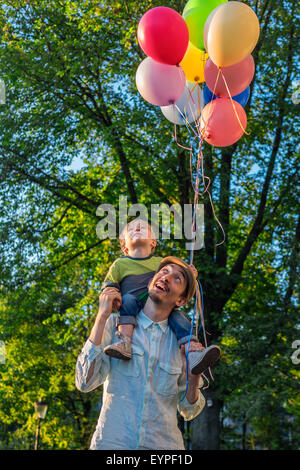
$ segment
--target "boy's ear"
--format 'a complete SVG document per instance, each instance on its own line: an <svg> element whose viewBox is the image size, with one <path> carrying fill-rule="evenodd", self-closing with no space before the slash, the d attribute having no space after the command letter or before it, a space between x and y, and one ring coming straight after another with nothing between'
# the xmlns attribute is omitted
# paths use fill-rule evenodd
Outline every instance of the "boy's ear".
<svg viewBox="0 0 300 470"><path fill-rule="evenodd" d="M152 239L151 242L151 250L153 251L155 248L157 244L157 240L156 239Z"/></svg>
<svg viewBox="0 0 300 470"><path fill-rule="evenodd" d="M124 254L124 255L128 255L128 248L126 247L125 240L123 239L121 239L120 242L121 249Z"/></svg>

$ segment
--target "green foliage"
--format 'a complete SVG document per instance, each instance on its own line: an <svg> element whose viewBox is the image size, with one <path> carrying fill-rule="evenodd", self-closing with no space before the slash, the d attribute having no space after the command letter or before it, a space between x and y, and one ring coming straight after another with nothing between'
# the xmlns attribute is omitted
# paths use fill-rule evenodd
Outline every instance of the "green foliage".
<svg viewBox="0 0 300 470"><path fill-rule="evenodd" d="M172 125L162 117L159 109L143 101L135 88L135 70L144 56L137 43L135 33L139 19L149 8L160 5L159 1L33 0L13 0L0 5L1 40L0 45L1 77L6 83L7 104L0 107L0 207L2 247L0 253L0 338L6 345L6 360L0 367L0 448L33 449L36 423L33 404L40 396L50 404L41 429L41 447L47 449L86 449L98 418L101 389L85 396L74 388L74 370L77 356L91 329L97 310L99 289L109 266L120 253L118 240L98 240L96 208L103 202L118 208L119 195L128 196L128 202L182 204L193 202L188 153L174 143ZM298 338L296 285L299 244L298 202L296 180L298 166L297 107L292 101L292 83L297 77L295 22L296 2L265 0L261 2L247 2L257 13L261 27L260 39L254 52L256 71L251 87L251 100L247 106L248 132L235 146L222 150L203 145L205 174L211 178L211 193L217 215L226 233L226 242L217 247L223 236L213 215L207 192L198 200L205 206L205 248L193 254L203 288L205 321L210 340L222 345L222 359L214 371L215 381L210 385L216 392L222 406L221 448L261 448L276 449L297 448L300 439L296 431L299 418L296 385L298 366L291 362L292 342ZM161 239L156 252L162 255L173 253L189 259L184 242ZM177 131L179 143L189 144L189 134L184 128ZM182 12L185 1L165 1L165 5ZM77 158L83 163L78 170L71 165Z"/></svg>

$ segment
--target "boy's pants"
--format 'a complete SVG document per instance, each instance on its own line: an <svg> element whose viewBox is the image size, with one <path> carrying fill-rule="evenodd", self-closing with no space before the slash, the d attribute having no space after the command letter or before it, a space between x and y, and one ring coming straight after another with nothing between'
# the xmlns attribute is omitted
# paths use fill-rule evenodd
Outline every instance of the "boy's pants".
<svg viewBox="0 0 300 470"><path fill-rule="evenodd" d="M122 298L122 304L117 321L117 325L127 324L131 324L136 326L137 322L136 318L138 314L142 309L144 305L138 298L131 294L125 294ZM168 318L168 323L170 327L175 334L178 341L179 345L184 344L188 342L190 337L191 323L185 316L183 313L177 310L173 310ZM191 336L191 341L199 342L198 338L194 335Z"/></svg>

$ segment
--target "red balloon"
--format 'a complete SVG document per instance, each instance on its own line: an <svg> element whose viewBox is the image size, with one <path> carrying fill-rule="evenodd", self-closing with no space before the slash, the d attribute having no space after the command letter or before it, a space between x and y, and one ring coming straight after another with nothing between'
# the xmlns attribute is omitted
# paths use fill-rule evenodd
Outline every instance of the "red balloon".
<svg viewBox="0 0 300 470"><path fill-rule="evenodd" d="M239 140L242 136L247 125L247 116L242 106L237 102L233 100L225 98L219 98L206 105L202 111L201 120L201 130L204 131L204 140L210 144L217 147L225 147L231 145ZM236 110L234 112L233 104Z"/></svg>
<svg viewBox="0 0 300 470"><path fill-rule="evenodd" d="M211 91L215 90L215 94L219 97L228 97L229 95L224 80L225 79L229 90L232 97L240 93L248 87L253 78L255 69L255 65L253 57L249 54L245 59L238 63L228 67L221 67L218 79L217 79L219 68L214 64L210 58L207 60L204 71L206 84ZM224 75L223 79L222 73Z"/></svg>
<svg viewBox="0 0 300 470"><path fill-rule="evenodd" d="M189 38L188 28L184 20L180 14L172 8L166 7L156 7L146 12L142 17L138 25L137 36L139 44L146 55L159 62L171 65L176 65L180 63L184 56L188 46Z"/></svg>

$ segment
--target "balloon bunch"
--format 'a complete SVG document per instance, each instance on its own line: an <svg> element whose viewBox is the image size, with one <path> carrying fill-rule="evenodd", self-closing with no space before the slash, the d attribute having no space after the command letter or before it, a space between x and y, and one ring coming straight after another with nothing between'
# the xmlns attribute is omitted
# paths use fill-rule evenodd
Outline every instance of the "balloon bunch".
<svg viewBox="0 0 300 470"><path fill-rule="evenodd" d="M238 141L246 130L247 117L243 108L249 99L250 91L249 86L254 76L255 66L251 53L257 43L259 35L259 22L253 10L242 2L221 0L189 0L184 9L182 16L170 7L156 7L149 10L143 15L138 25L137 36L139 44L147 56L140 64L136 73L136 84L139 92L145 100L156 106L160 106L164 116L175 125L187 125L201 141L204 140L213 146L222 147L228 146Z"/></svg>
<svg viewBox="0 0 300 470"><path fill-rule="evenodd" d="M190 164L194 197L193 230L195 234L195 218L198 202L200 176L204 186L202 196L207 192L211 205L213 214L223 233L223 241L219 245L225 242L225 233L216 215L209 190L210 178L204 175L202 147L203 140L214 146L225 147L237 142L246 131L247 119L243 106L248 102L250 92L249 85L253 79L255 68L253 57L250 55L256 44L259 36L259 22L253 10L242 2L221 0L188 0L182 15L169 7L155 7L144 14L139 23L137 33L139 45L147 56L138 67L136 74L136 85L142 97L155 106L160 106L164 116L175 125L175 140L178 145L190 151ZM196 180L194 186L192 164L193 145L185 148L177 142L176 125L186 125L198 140L198 151L196 169ZM191 329L192 334L195 313L200 315L204 338L206 344L205 327L202 314L200 292L198 288L196 295L195 309ZM192 242L190 257L190 265L193 261L194 247Z"/></svg>

